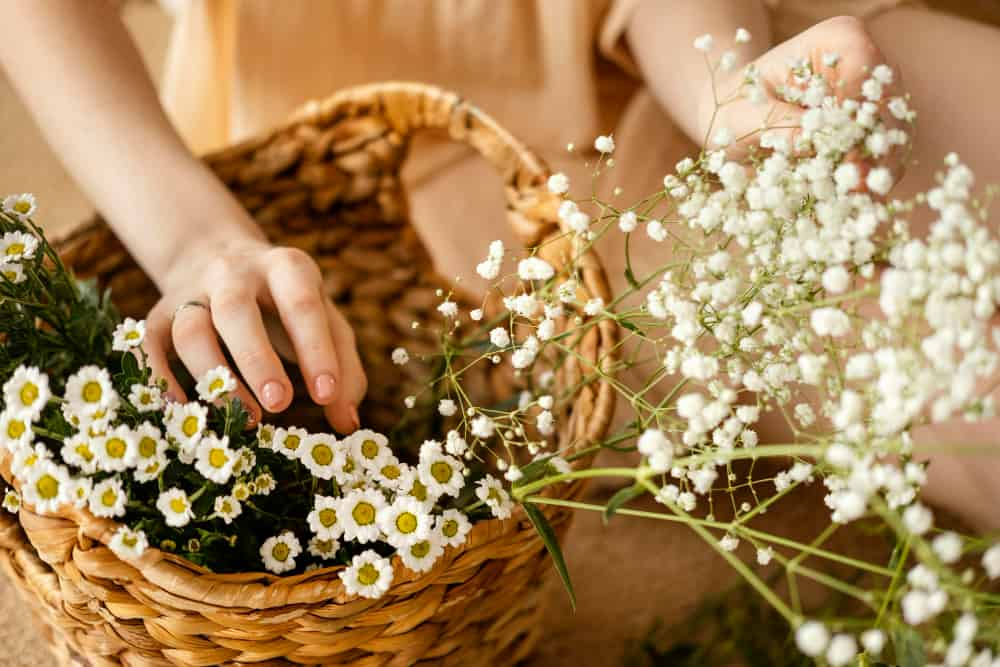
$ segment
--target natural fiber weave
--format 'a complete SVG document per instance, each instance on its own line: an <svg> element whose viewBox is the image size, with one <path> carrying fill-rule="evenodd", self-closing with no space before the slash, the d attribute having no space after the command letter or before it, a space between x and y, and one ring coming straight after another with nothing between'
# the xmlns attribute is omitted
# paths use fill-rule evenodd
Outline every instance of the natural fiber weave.
<svg viewBox="0 0 1000 667"><path fill-rule="evenodd" d="M430 573L414 574L394 558L395 582L383 599L371 600L347 596L337 575L339 566L283 578L261 573L216 575L173 555L151 548L132 564L119 560L106 546L116 524L75 509L44 517L23 508L18 517L0 516L0 564L42 622L58 659L67 664L118 665L316 664L333 665L485 664L512 663L527 655L540 634L541 579L551 568L541 542L520 510L509 520L476 523L464 547L449 548ZM385 427L398 419L401 399L426 379L425 368L388 366L391 348L403 344L412 351L431 351L436 345L436 288L444 286L407 219L407 206L399 174L413 132L436 128L476 149L499 171L506 188L509 222L528 247L549 240L539 252L559 268L570 248L559 236L558 200L546 190L547 170L543 163L478 109L450 93L419 84L390 83L351 89L302 109L289 123L265 135L211 155L205 159L276 243L302 248L314 256L325 273L327 291L354 326L371 387L362 411L364 423ZM602 383L578 383L587 366L611 362L615 345L614 328L606 323L588 329L556 377L561 387L580 386L572 405L560 417L559 448L585 447L601 437L608 427L614 402L611 388ZM142 317L158 298L154 287L103 221L95 221L58 244L64 259L80 277L96 277L112 290L123 314ZM581 297L609 298L608 284L596 256L589 253L582 262ZM488 363L473 381L474 390L503 396L512 392L512 378ZM292 407L289 420L304 424L319 417L307 400ZM566 530L567 510L546 511L558 534ZM579 494L579 484L563 484L551 490L564 498ZM9 455L0 458L0 472L10 481ZM428 326L410 327L414 319Z"/></svg>

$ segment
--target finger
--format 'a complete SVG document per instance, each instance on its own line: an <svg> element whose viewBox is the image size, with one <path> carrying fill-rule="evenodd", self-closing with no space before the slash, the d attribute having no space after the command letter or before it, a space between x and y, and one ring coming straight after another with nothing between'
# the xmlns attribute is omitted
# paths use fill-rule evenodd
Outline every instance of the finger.
<svg viewBox="0 0 1000 667"><path fill-rule="evenodd" d="M337 386L340 380L341 370L327 313L325 300L320 291L320 274L312 258L298 249L278 248L271 252L274 260L267 274L268 287L283 325L292 343L310 395L315 402L322 405L330 404L338 393Z"/></svg>
<svg viewBox="0 0 1000 667"><path fill-rule="evenodd" d="M182 362L196 379L200 377L210 370L220 366L228 366L217 337L208 308L197 305L188 305L177 310L174 316L172 327L173 344ZM243 383L239 382L234 393L243 402L250 414L252 422L259 420L261 412L258 403Z"/></svg>
<svg viewBox="0 0 1000 667"><path fill-rule="evenodd" d="M149 312L146 319L146 335L142 347L146 354L148 363L151 369L153 382L160 378L166 380L167 386L166 397L170 400L177 402L186 401L185 393L169 367L168 352L171 347L171 321L172 311L170 307L165 301L161 300Z"/></svg>
<svg viewBox="0 0 1000 667"><path fill-rule="evenodd" d="M358 406L366 393L368 384L357 350L354 333L350 325L340 312L330 302L325 301L326 310L332 333L341 371L340 389L333 402L325 406L324 413L331 424L339 433L348 433L356 430L361 426L358 414Z"/></svg>
<svg viewBox="0 0 1000 667"><path fill-rule="evenodd" d="M226 346L242 376L264 408L271 412L279 412L287 408L292 399L292 387L279 358L268 338L256 297L254 286L246 281L230 281L211 295L211 320Z"/></svg>

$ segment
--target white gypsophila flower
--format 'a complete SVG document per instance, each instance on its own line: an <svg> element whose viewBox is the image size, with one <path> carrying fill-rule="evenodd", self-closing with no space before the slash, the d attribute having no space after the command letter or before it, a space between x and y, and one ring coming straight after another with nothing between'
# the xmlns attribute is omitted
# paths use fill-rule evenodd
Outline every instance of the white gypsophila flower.
<svg viewBox="0 0 1000 667"><path fill-rule="evenodd" d="M615 150L615 144L612 135L601 135L596 138L594 144L594 149L605 155L610 154Z"/></svg>
<svg viewBox="0 0 1000 667"><path fill-rule="evenodd" d="M189 499L185 491L177 487L172 487L158 496L156 507L164 517L166 525L177 528L187 525L195 516Z"/></svg>
<svg viewBox="0 0 1000 667"><path fill-rule="evenodd" d="M327 480L331 479L338 473L338 450L342 450L346 446L342 443L338 442L335 436L331 434L310 434L304 438L296 449L297 457L315 478ZM344 459L342 454L339 459Z"/></svg>
<svg viewBox="0 0 1000 667"><path fill-rule="evenodd" d="M523 478L523 473L519 466L515 464L510 464L506 471L504 473L504 478L508 481L513 483L518 481Z"/></svg>
<svg viewBox="0 0 1000 667"><path fill-rule="evenodd" d="M117 396L114 391L108 371L93 365L89 365L81 368L67 379L65 391L65 398L72 413L82 416L92 416L101 411L107 409L115 403Z"/></svg>
<svg viewBox="0 0 1000 667"><path fill-rule="evenodd" d="M121 526L114 534L108 545L112 552L121 559L126 560L137 558L142 555L148 546L148 540L145 533L141 530L135 531L126 526Z"/></svg>
<svg viewBox="0 0 1000 667"><path fill-rule="evenodd" d="M353 557L350 565L339 573L339 577L343 583L348 594L373 599L380 598L391 586L393 579L393 571L390 561L373 550L369 549Z"/></svg>
<svg viewBox="0 0 1000 667"><path fill-rule="evenodd" d="M404 398L404 406L409 409L412 409L416 404L416 396L412 395L409 395Z"/></svg>
<svg viewBox="0 0 1000 667"><path fill-rule="evenodd" d="M2 202L2 211L23 220L32 216L37 211L37 202L35 196L29 193L7 195Z"/></svg>
<svg viewBox="0 0 1000 667"><path fill-rule="evenodd" d="M914 535L922 535L928 531L933 526L933 515L928 508L919 503L914 503L905 509L902 516L905 527Z"/></svg>
<svg viewBox="0 0 1000 667"><path fill-rule="evenodd" d="M453 319L458 316L458 304L448 299L447 299L438 305L437 309L444 317Z"/></svg>
<svg viewBox="0 0 1000 667"><path fill-rule="evenodd" d="M455 415L458 409L457 405L453 399L440 399L438 406L438 411L442 416L449 417Z"/></svg>
<svg viewBox="0 0 1000 667"><path fill-rule="evenodd" d="M573 472L573 467L566 459L561 456L556 455L549 458L547 462L548 466L557 474L563 475ZM571 481L567 479L566 482Z"/></svg>
<svg viewBox="0 0 1000 667"><path fill-rule="evenodd" d="M454 456L462 456L468 449L468 443L457 430L450 430L447 434L445 439L444 450L448 453Z"/></svg>
<svg viewBox="0 0 1000 667"><path fill-rule="evenodd" d="M583 310L586 315L591 316L595 316L599 314L603 311L605 305L603 299L599 297L595 297L588 300L585 304Z"/></svg>
<svg viewBox="0 0 1000 667"><path fill-rule="evenodd" d="M104 435L91 439L96 459L97 469L107 472L119 472L135 466L138 454L138 442L135 434L128 426L121 426L108 430Z"/></svg>
<svg viewBox="0 0 1000 667"><path fill-rule="evenodd" d="M259 552L265 568L276 575L292 570L296 567L295 558L301 554L302 548L298 539L291 531L285 531L278 535L270 537L262 544Z"/></svg>
<svg viewBox="0 0 1000 667"><path fill-rule="evenodd" d="M647 234L653 241L662 242L667 238L668 234L665 225L660 220L654 219L647 222L646 229Z"/></svg>
<svg viewBox="0 0 1000 667"><path fill-rule="evenodd" d="M485 415L480 415L471 420L470 430L473 436L482 439L488 439L494 434L496 427L494 421Z"/></svg>
<svg viewBox="0 0 1000 667"><path fill-rule="evenodd" d="M368 471L378 471L393 455L388 440L384 435L368 429L361 429L352 434L347 440L351 455L356 462Z"/></svg>
<svg viewBox="0 0 1000 667"><path fill-rule="evenodd" d="M385 499L380 491L366 489L354 489L342 499L337 519L343 523L343 535L346 540L352 540L362 544L380 539L380 530L377 520L378 514L386 505Z"/></svg>
<svg viewBox="0 0 1000 667"><path fill-rule="evenodd" d="M536 419L536 427L541 435L546 436L552 435L555 430L555 418L552 412L548 410L544 410L539 413Z"/></svg>
<svg viewBox="0 0 1000 667"><path fill-rule="evenodd" d="M484 313L482 309L478 308L470 311L469 316L471 320L477 322L482 320Z"/></svg>
<svg viewBox="0 0 1000 667"><path fill-rule="evenodd" d="M888 168L882 167L878 167L871 170L866 177L866 186L873 192L880 195L885 195L892 189L894 182L892 175Z"/></svg>
<svg viewBox="0 0 1000 667"><path fill-rule="evenodd" d="M478 498L489 506L494 517L500 519L505 519L510 517L513 509L513 504L509 495L499 480L490 475L487 475L477 483L476 494Z"/></svg>
<svg viewBox="0 0 1000 667"><path fill-rule="evenodd" d="M9 452L14 453L20 448L29 446L34 441L34 434L29 414L5 410L0 413L0 440Z"/></svg>
<svg viewBox="0 0 1000 667"><path fill-rule="evenodd" d="M748 43L751 39L751 33L744 28L741 27L737 29L734 39L734 42L738 44Z"/></svg>
<svg viewBox="0 0 1000 667"><path fill-rule="evenodd" d="M644 430L637 442L638 451L646 458L647 464L654 472L661 473L668 471L672 466L674 450L673 444L660 429L650 429Z"/></svg>
<svg viewBox="0 0 1000 667"><path fill-rule="evenodd" d="M318 537L311 537L307 546L308 553L314 557L329 560L335 558L340 546L340 542L335 539L322 539Z"/></svg>
<svg viewBox="0 0 1000 667"><path fill-rule="evenodd" d="M402 347L396 347L391 354L391 359L394 364L399 365L404 365L408 363L410 359L408 351Z"/></svg>
<svg viewBox="0 0 1000 667"><path fill-rule="evenodd" d="M226 525L231 524L242 512L242 504L234 497L230 495L222 495L216 497L214 501L214 515L223 520Z"/></svg>
<svg viewBox="0 0 1000 667"><path fill-rule="evenodd" d="M465 514L455 509L449 509L443 511L437 518L435 528L440 543L444 546L458 547L465 543L467 535L472 530L472 525Z"/></svg>
<svg viewBox="0 0 1000 667"><path fill-rule="evenodd" d="M3 393L5 410L26 415L33 421L37 421L45 407L51 397L48 376L40 371L37 367L20 365L14 372L8 380L3 384Z"/></svg>
<svg viewBox="0 0 1000 667"><path fill-rule="evenodd" d="M638 227L638 216L632 211L626 211L621 214L618 221L618 228L624 233L631 233Z"/></svg>
<svg viewBox="0 0 1000 667"><path fill-rule="evenodd" d="M943 563L952 564L956 562L961 558L963 550L962 538L957 534L953 532L947 532L937 535L932 541L932 549L937 556Z"/></svg>
<svg viewBox="0 0 1000 667"><path fill-rule="evenodd" d="M8 264L33 259L38 246L38 239L34 236L25 232L15 231L4 233L0 240L0 261Z"/></svg>
<svg viewBox="0 0 1000 667"><path fill-rule="evenodd" d="M344 531L343 523L339 520L339 513L341 509L341 502L339 498L327 496L315 495L313 508L307 517L307 521L311 530L321 540L336 540L340 538Z"/></svg>
<svg viewBox="0 0 1000 667"><path fill-rule="evenodd" d="M506 328L502 327L496 327L490 331L490 340L491 344L498 348L505 348L510 345L511 341L510 335Z"/></svg>
<svg viewBox="0 0 1000 667"><path fill-rule="evenodd" d="M196 385L196 390L201 400L210 403L225 397L228 394L236 389L236 381L231 371L226 366L219 366L207 371L198 381Z"/></svg>
<svg viewBox="0 0 1000 667"><path fill-rule="evenodd" d="M850 331L850 320L847 314L838 308L834 307L822 307L813 311L810 318L810 323L814 331L821 336L827 336L838 337L843 336Z"/></svg>
<svg viewBox="0 0 1000 667"><path fill-rule="evenodd" d="M4 494L2 505L4 509L11 513L16 513L20 510L21 504L21 497L19 493L13 489L8 489Z"/></svg>
<svg viewBox="0 0 1000 667"><path fill-rule="evenodd" d="M419 501L413 498L402 496L396 499L393 503L382 508L378 513L377 522L384 536L384 540L397 549L401 550L425 539L429 536L434 525L434 519Z"/></svg>
<svg viewBox="0 0 1000 667"><path fill-rule="evenodd" d="M113 333L112 349L121 352L127 352L142 345L145 338L146 330L146 322L128 317L116 327Z"/></svg>
<svg viewBox="0 0 1000 667"><path fill-rule="evenodd" d="M816 657L822 654L826 649L830 640L830 634L826 627L819 621L811 620L803 623L797 628L795 635L796 645L802 653L810 657Z"/></svg>
<svg viewBox="0 0 1000 667"><path fill-rule="evenodd" d="M231 479L234 467L238 458L236 452L229 447L229 437L224 435L220 437L210 432L200 439L195 452L195 468L204 478L217 484L225 484Z"/></svg>
<svg viewBox="0 0 1000 667"><path fill-rule="evenodd" d="M861 645L868 654L874 657L880 655L885 643L885 635L880 629L871 629L864 632L860 635Z"/></svg>
<svg viewBox="0 0 1000 667"><path fill-rule="evenodd" d="M397 552L406 567L415 572L425 572L431 569L443 553L443 547L437 535L433 533L426 538L400 548Z"/></svg>
<svg viewBox="0 0 1000 667"><path fill-rule="evenodd" d="M570 188L570 181L566 174L560 172L551 175L548 179L547 184L548 189L552 194L561 195L566 194Z"/></svg>
<svg viewBox="0 0 1000 667"><path fill-rule="evenodd" d="M208 408L196 402L190 402L185 404L171 404L166 415L165 424L167 435L177 443L183 451L192 455L205 430L207 424Z"/></svg>
<svg viewBox="0 0 1000 667"><path fill-rule="evenodd" d="M303 429L295 427L275 428L273 439L273 449L290 459L294 460L298 458L301 451L301 446L308 436L308 432Z"/></svg>
<svg viewBox="0 0 1000 667"><path fill-rule="evenodd" d="M696 50L707 53L707 52L711 51L714 45L713 35L705 33L695 38L693 45Z"/></svg>
<svg viewBox="0 0 1000 667"><path fill-rule="evenodd" d="M1000 578L1000 544L995 544L985 551L982 556L981 563L989 579L996 579Z"/></svg>
<svg viewBox="0 0 1000 667"><path fill-rule="evenodd" d="M762 566L767 566L772 560L774 556L774 552L772 547L765 547L756 549L756 562Z"/></svg>
<svg viewBox="0 0 1000 667"><path fill-rule="evenodd" d="M438 451L426 455L422 452L417 470L420 481L426 486L429 492L437 496L450 495L457 497L465 484L464 473L464 467L460 460Z"/></svg>
<svg viewBox="0 0 1000 667"><path fill-rule="evenodd" d="M157 386L153 385L132 384L128 398L129 403L135 407L138 412L143 413L153 412L161 410L164 406L164 402L161 389Z"/></svg>
<svg viewBox="0 0 1000 667"><path fill-rule="evenodd" d="M853 636L845 634L837 634L830 641L826 654L826 659L831 667L843 667L853 661L858 652L857 643Z"/></svg>
<svg viewBox="0 0 1000 667"><path fill-rule="evenodd" d="M538 257L530 257L520 260L517 268L519 279L526 281L545 281L551 279L555 274L555 269L550 263Z"/></svg>
<svg viewBox="0 0 1000 667"><path fill-rule="evenodd" d="M88 501L88 506L91 513L99 517L117 517L124 516L128 498L120 479L116 476L100 481L93 485Z"/></svg>
<svg viewBox="0 0 1000 667"><path fill-rule="evenodd" d="M731 534L727 534L719 540L719 547L725 551L730 552L735 551L738 547L740 543L740 540Z"/></svg>
<svg viewBox="0 0 1000 667"><path fill-rule="evenodd" d="M71 483L68 471L65 467L57 464L50 460L41 460L30 468L27 478L21 487L24 502L29 503L40 515L54 512L63 505L72 502L69 492Z"/></svg>

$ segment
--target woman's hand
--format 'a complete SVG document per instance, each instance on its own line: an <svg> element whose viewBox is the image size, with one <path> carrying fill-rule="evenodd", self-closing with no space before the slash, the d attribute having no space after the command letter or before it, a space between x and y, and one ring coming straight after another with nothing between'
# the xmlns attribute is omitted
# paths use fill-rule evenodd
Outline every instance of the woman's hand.
<svg viewBox="0 0 1000 667"><path fill-rule="evenodd" d="M325 407L325 414L334 428L343 433L359 428L357 408L368 384L358 356L353 332L344 317L322 293L320 270L312 258L300 250L273 246L258 238L248 237L225 241L209 238L185 246L157 281L164 296L148 315L146 350L155 375L166 378L170 393L177 401L186 398L166 363L171 346L195 378L216 366L227 365L222 346L229 352L242 379L235 393L249 408L255 422L261 418L261 405L267 412L280 412L291 403L293 390L268 331L268 321L279 320L287 333L313 400Z"/></svg>

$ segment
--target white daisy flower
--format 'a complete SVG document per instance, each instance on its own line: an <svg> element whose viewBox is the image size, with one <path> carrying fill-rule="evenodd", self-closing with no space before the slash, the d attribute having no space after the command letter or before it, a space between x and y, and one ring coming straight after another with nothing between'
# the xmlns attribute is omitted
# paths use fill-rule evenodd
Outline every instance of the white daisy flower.
<svg viewBox="0 0 1000 667"><path fill-rule="evenodd" d="M8 195L4 198L2 204L3 211L20 219L31 217L37 209L37 202L35 196L30 193Z"/></svg>
<svg viewBox="0 0 1000 667"><path fill-rule="evenodd" d="M112 385L110 376L107 370L93 365L83 367L68 378L66 385L65 398L68 402L72 413L79 416L92 416L114 405L117 398Z"/></svg>
<svg viewBox="0 0 1000 667"><path fill-rule="evenodd" d="M9 410L5 410L0 413L0 439L7 450L13 453L20 448L31 444L34 439L34 432L31 424L30 415Z"/></svg>
<svg viewBox="0 0 1000 667"><path fill-rule="evenodd" d="M361 429L352 434L347 440L352 458L367 470L377 471L381 466L392 454L388 444L388 439L383 435L367 429Z"/></svg>
<svg viewBox="0 0 1000 667"><path fill-rule="evenodd" d="M93 485L92 479L88 477L78 477L76 478L71 478L68 490L68 499L76 508L85 508L88 504Z"/></svg>
<svg viewBox="0 0 1000 667"><path fill-rule="evenodd" d="M467 535L472 530L472 525L465 514L455 509L447 509L438 517L435 529L441 543L446 546L459 547L465 543Z"/></svg>
<svg viewBox="0 0 1000 667"><path fill-rule="evenodd" d="M331 559L335 557L340 547L339 541L335 539L323 539L313 536L308 543L308 550L309 554L317 558L326 559Z"/></svg>
<svg viewBox="0 0 1000 667"><path fill-rule="evenodd" d="M283 454L288 458L293 460L298 458L301 444L309 435L307 431L303 429L294 427L287 428L277 428L274 433L273 440L273 449Z"/></svg>
<svg viewBox="0 0 1000 667"><path fill-rule="evenodd" d="M273 476L269 473L263 473L258 475L254 482L258 495L269 495L276 487L276 482Z"/></svg>
<svg viewBox="0 0 1000 667"><path fill-rule="evenodd" d="M144 341L146 330L146 326L145 321L138 321L130 317L128 317L116 327L113 334L112 349L121 352L126 352L141 345Z"/></svg>
<svg viewBox="0 0 1000 667"><path fill-rule="evenodd" d="M44 444L39 443L20 445L14 452L14 456L11 466L12 473L20 480L26 480L35 466L41 463L52 459L51 453Z"/></svg>
<svg viewBox="0 0 1000 667"><path fill-rule="evenodd" d="M345 489L356 487L366 479L366 471L355 459L348 441L339 443L335 451L336 455L336 459L334 463L334 477L338 485Z"/></svg>
<svg viewBox="0 0 1000 667"><path fill-rule="evenodd" d="M55 464L52 460L42 460L32 466L25 482L21 488L24 501L31 504L37 513L44 514L54 512L61 506L71 500L69 494L70 476L66 467Z"/></svg>
<svg viewBox="0 0 1000 667"><path fill-rule="evenodd" d="M216 497L214 504L215 515L220 518L228 525L237 517L242 513L242 505L237 499L230 495Z"/></svg>
<svg viewBox="0 0 1000 667"><path fill-rule="evenodd" d="M308 524L313 533L319 538L325 540L336 540L344 533L344 524L339 518L338 514L341 510L341 499L327 496L316 495L314 501L314 507L307 517Z"/></svg>
<svg viewBox="0 0 1000 667"><path fill-rule="evenodd" d="M298 449L299 459L314 477L326 480L331 479L337 471L338 465L338 450L343 449L343 445L337 441L335 436L328 434L312 434L306 437Z"/></svg>
<svg viewBox="0 0 1000 667"><path fill-rule="evenodd" d="M132 431L137 443L136 449L137 457L134 465L139 469L145 462L150 462L167 452L168 444L163 437L162 433L159 428L149 422L144 422Z"/></svg>
<svg viewBox="0 0 1000 667"><path fill-rule="evenodd" d="M146 413L161 410L164 406L164 400L162 396L162 392L159 387L155 386L139 384L132 384L128 398L130 404L134 406L139 413Z"/></svg>
<svg viewBox="0 0 1000 667"><path fill-rule="evenodd" d="M384 488L394 490L398 489L400 484L404 479L404 474L407 468L406 464L402 464L395 456L390 456L383 462L377 470L371 473L375 481Z"/></svg>
<svg viewBox="0 0 1000 667"><path fill-rule="evenodd" d="M143 531L134 531L126 526L121 526L115 533L109 543L109 547L115 555L124 560L132 559L141 556L148 546L148 539Z"/></svg>
<svg viewBox="0 0 1000 667"><path fill-rule="evenodd" d="M10 263L0 262L0 275L7 281L13 284L21 284L27 277L22 265L18 263Z"/></svg>
<svg viewBox="0 0 1000 667"><path fill-rule="evenodd" d="M3 386L3 392L6 410L27 414L32 421L37 421L51 396L48 377L36 367L19 366L10 378Z"/></svg>
<svg viewBox="0 0 1000 667"><path fill-rule="evenodd" d="M458 496L465 484L464 473L464 467L460 460L437 451L428 456L421 455L418 470L420 480L432 495L440 496L445 495Z"/></svg>
<svg viewBox="0 0 1000 667"><path fill-rule="evenodd" d="M301 544L293 533L286 531L277 536L269 537L260 548L260 555L267 570L276 574L280 574L296 568L295 559L301 552Z"/></svg>
<svg viewBox="0 0 1000 667"><path fill-rule="evenodd" d="M424 508L429 511L433 508L437 501L439 496L430 492L425 484L421 481L417 469L408 466L403 469L401 477L396 486L399 494L414 498L421 503Z"/></svg>
<svg viewBox="0 0 1000 667"><path fill-rule="evenodd" d="M409 546L428 537L434 525L433 519L420 502L413 498L403 496L398 498L391 504L381 509L378 514L377 521L386 542L399 549Z"/></svg>
<svg viewBox="0 0 1000 667"><path fill-rule="evenodd" d="M119 472L135 466L138 454L138 444L136 436L128 426L120 426L108 431L105 435L93 439L98 469L109 472Z"/></svg>
<svg viewBox="0 0 1000 667"><path fill-rule="evenodd" d="M338 520L343 523L344 539L356 541L363 544L379 539L380 531L377 520L378 514L387 504L381 492L376 490L358 489L350 492L342 500L338 514Z"/></svg>
<svg viewBox="0 0 1000 667"><path fill-rule="evenodd" d="M111 424L117 417L117 411L120 406L120 400L115 394L107 407L101 408L90 414L76 414L74 423L80 431L85 432L92 436L103 435L107 431ZM73 414L71 409L66 409L63 414ZM64 403L62 407L66 408L68 404Z"/></svg>
<svg viewBox="0 0 1000 667"><path fill-rule="evenodd" d="M210 403L224 397L236 389L236 381L230 370L224 366L219 366L206 372L198 381L196 385L196 389L201 399L206 402Z"/></svg>
<svg viewBox="0 0 1000 667"><path fill-rule="evenodd" d="M260 448L265 449L273 449L274 438L276 433L276 428L270 424L260 423L257 428L256 435Z"/></svg>
<svg viewBox="0 0 1000 667"><path fill-rule="evenodd" d="M189 454L193 453L206 427L208 412L208 408L196 402L190 402L185 404L172 404L166 417L166 427L167 435L176 441L183 451Z"/></svg>
<svg viewBox="0 0 1000 667"><path fill-rule="evenodd" d="M250 473L256 464L256 455L252 450L247 447L241 447L236 453L236 461L233 468L233 475L240 476Z"/></svg>
<svg viewBox="0 0 1000 667"><path fill-rule="evenodd" d="M253 491L248 483L240 481L234 484L232 488L232 493L233 497L240 501L245 501L253 495Z"/></svg>
<svg viewBox="0 0 1000 667"><path fill-rule="evenodd" d="M202 437L197 447L195 468L205 478L217 484L225 484L230 480L238 456L229 446L229 440L228 436L219 437L214 434L209 434Z"/></svg>
<svg viewBox="0 0 1000 667"><path fill-rule="evenodd" d="M6 263L18 262L33 258L38 246L38 239L34 236L24 232L15 231L5 233L0 239L0 259Z"/></svg>
<svg viewBox="0 0 1000 667"><path fill-rule="evenodd" d="M501 482L491 475L487 475L477 483L476 494L479 499L487 504L491 509L494 517L501 519L505 519L510 517L513 508L513 504L508 493L503 487Z"/></svg>
<svg viewBox="0 0 1000 667"><path fill-rule="evenodd" d="M338 574L349 594L374 599L381 597L389 588L393 580L393 571L390 561L371 549L354 556L349 566Z"/></svg>
<svg viewBox="0 0 1000 667"><path fill-rule="evenodd" d="M166 525L173 527L182 527L188 524L194 516L190 501L186 493L181 488L173 487L159 495L156 505L157 509L164 515Z"/></svg>
<svg viewBox="0 0 1000 667"><path fill-rule="evenodd" d="M112 477L93 485L88 501L88 505L92 514L99 517L113 517L124 516L128 498L118 477Z"/></svg>
<svg viewBox="0 0 1000 667"><path fill-rule="evenodd" d="M21 497L19 493L13 489L9 489L5 492L2 504L4 509L11 513L17 513L21 506Z"/></svg>
<svg viewBox="0 0 1000 667"><path fill-rule="evenodd" d="M415 572L424 572L430 570L438 559L443 553L443 547L436 534L431 534L429 537L406 546L397 551L406 567Z"/></svg>

